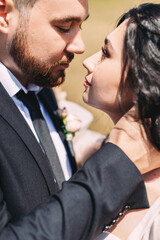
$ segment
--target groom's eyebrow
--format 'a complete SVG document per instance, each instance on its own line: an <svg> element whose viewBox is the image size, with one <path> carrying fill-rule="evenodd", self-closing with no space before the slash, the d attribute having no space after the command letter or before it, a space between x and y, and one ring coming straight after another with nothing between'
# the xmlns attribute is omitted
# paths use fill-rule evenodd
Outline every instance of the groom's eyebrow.
<svg viewBox="0 0 160 240"><path fill-rule="evenodd" d="M69 16L69 15L62 18L57 18L59 17L55 18L54 19L53 21L56 22L70 22L74 21L79 22L83 21L83 22L87 20L88 19L90 15L89 14L84 18L86 19L83 19L79 17Z"/></svg>

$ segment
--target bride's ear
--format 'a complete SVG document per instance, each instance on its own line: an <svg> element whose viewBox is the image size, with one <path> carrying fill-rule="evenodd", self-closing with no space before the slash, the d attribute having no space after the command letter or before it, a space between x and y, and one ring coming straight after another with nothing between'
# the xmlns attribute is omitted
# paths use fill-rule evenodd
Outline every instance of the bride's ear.
<svg viewBox="0 0 160 240"><path fill-rule="evenodd" d="M13 10L13 6L14 6L13 0L0 0L0 32L5 34L8 33L9 22L8 19L8 14Z"/></svg>
<svg viewBox="0 0 160 240"><path fill-rule="evenodd" d="M132 101L134 105L138 103L138 100L136 95L134 94L133 93Z"/></svg>

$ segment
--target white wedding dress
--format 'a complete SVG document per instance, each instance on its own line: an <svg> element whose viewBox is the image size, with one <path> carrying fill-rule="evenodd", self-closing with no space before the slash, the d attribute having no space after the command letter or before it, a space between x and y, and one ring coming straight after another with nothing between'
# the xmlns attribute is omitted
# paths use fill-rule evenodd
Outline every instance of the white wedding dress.
<svg viewBox="0 0 160 240"><path fill-rule="evenodd" d="M126 240L160 240L160 196L149 209L141 221L128 237ZM110 233L106 232L107 233L103 233L95 240L122 240Z"/></svg>

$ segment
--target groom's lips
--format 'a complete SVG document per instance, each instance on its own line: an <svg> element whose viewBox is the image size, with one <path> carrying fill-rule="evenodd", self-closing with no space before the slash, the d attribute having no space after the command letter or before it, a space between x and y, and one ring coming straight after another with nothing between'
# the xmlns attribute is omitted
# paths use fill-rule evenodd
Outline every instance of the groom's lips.
<svg viewBox="0 0 160 240"><path fill-rule="evenodd" d="M59 61L57 62L52 66L57 67L68 68L71 61Z"/></svg>
<svg viewBox="0 0 160 240"><path fill-rule="evenodd" d="M87 78L84 83L84 86L87 87L91 87L93 85L89 82L88 82Z"/></svg>

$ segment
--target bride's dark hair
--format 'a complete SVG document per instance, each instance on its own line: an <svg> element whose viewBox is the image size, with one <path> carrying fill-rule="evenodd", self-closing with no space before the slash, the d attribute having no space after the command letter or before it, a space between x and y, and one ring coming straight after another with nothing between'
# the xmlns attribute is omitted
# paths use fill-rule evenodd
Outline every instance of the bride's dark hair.
<svg viewBox="0 0 160 240"><path fill-rule="evenodd" d="M122 96L123 89L127 86L131 89L137 98L138 105L140 118L144 127L148 137L152 143L156 148L160 150L160 4L155 4L147 3L139 6L139 7L131 9L129 12L125 13L119 21L118 25L122 23L126 19L128 19L127 28L125 37L124 42L124 48L123 53L124 67L120 87L119 96Z"/></svg>

